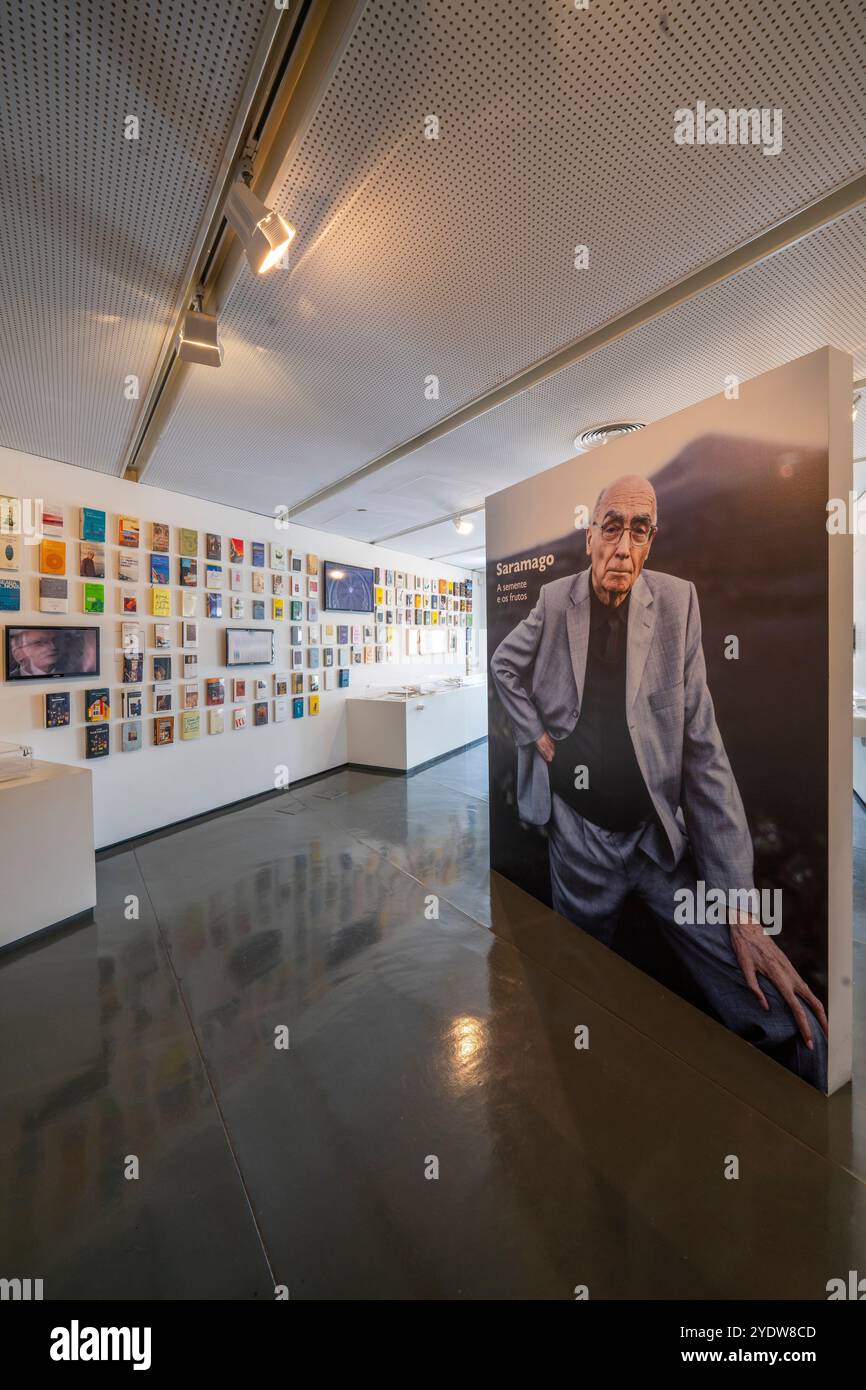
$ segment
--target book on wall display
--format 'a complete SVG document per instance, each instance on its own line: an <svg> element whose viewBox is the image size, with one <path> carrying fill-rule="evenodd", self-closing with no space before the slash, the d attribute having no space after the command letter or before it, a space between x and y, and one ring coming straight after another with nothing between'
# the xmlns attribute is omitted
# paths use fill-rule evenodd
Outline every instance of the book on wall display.
<svg viewBox="0 0 866 1390"><path fill-rule="evenodd" d="M104 722L110 719L110 697L108 688L85 689L85 722L90 723Z"/></svg>
<svg viewBox="0 0 866 1390"><path fill-rule="evenodd" d="M319 567L319 559L318 555L309 552L306 557L306 572L308 576L314 576L318 575Z"/></svg>
<svg viewBox="0 0 866 1390"><path fill-rule="evenodd" d="M319 605L317 599L309 599L307 602L307 615L308 621L314 623L319 620Z"/></svg>
<svg viewBox="0 0 866 1390"><path fill-rule="evenodd" d="M61 505L50 502L42 502L41 529L42 535L49 537L59 537L63 535L65 522L64 507Z"/></svg>
<svg viewBox="0 0 866 1390"><path fill-rule="evenodd" d="M216 590L221 589L223 580L222 566L207 562L205 570L205 586L207 590Z"/></svg>
<svg viewBox="0 0 866 1390"><path fill-rule="evenodd" d="M179 535L179 552L181 556L186 556L193 557L198 555L198 531L190 528L180 528Z"/></svg>
<svg viewBox="0 0 866 1390"><path fill-rule="evenodd" d="M121 690L121 714L124 719L141 719L143 702L141 689Z"/></svg>
<svg viewBox="0 0 866 1390"><path fill-rule="evenodd" d="M209 618L222 618L223 614L223 608L222 593L206 593L206 616Z"/></svg>
<svg viewBox="0 0 866 1390"><path fill-rule="evenodd" d="M292 699L292 715L293 719L302 718L304 714L304 701L303 696Z"/></svg>
<svg viewBox="0 0 866 1390"><path fill-rule="evenodd" d="M308 691L318 693L321 687L319 672L309 671L307 677L307 687Z"/></svg>
<svg viewBox="0 0 866 1390"><path fill-rule="evenodd" d="M251 572L251 590L253 593L262 594L265 592L265 579L263 571L256 570Z"/></svg>
<svg viewBox="0 0 866 1390"><path fill-rule="evenodd" d="M245 542L242 538L229 537L229 557L230 563L237 564L243 564L245 556Z"/></svg>
<svg viewBox="0 0 866 1390"><path fill-rule="evenodd" d="M302 670L304 665L303 652L303 648L299 646L291 648L290 657L291 666L292 670Z"/></svg>
<svg viewBox="0 0 866 1390"><path fill-rule="evenodd" d="M246 706L240 706L233 709L232 716L233 728L236 730L245 729L247 725L247 713Z"/></svg>
<svg viewBox="0 0 866 1390"><path fill-rule="evenodd" d="M304 608L303 601L299 600L290 600L290 617L291 621L297 623L303 621L304 613Z"/></svg>
<svg viewBox="0 0 866 1390"><path fill-rule="evenodd" d="M265 620L265 601L253 599L251 606L251 615L253 620Z"/></svg>
<svg viewBox="0 0 866 1390"><path fill-rule="evenodd" d="M105 550L103 545L93 542L81 541L79 545L79 574L82 578L105 579ZM54 546L59 542L53 542Z"/></svg>
<svg viewBox="0 0 866 1390"><path fill-rule="evenodd" d="M45 695L45 728L52 728L70 725L71 711L70 692L50 692Z"/></svg>
<svg viewBox="0 0 866 1390"><path fill-rule="evenodd" d="M272 616L275 621L283 621L285 616L285 601L281 598L272 598Z"/></svg>
<svg viewBox="0 0 866 1390"><path fill-rule="evenodd" d="M222 536L215 533L206 533L205 544L205 553L208 560L220 561L222 558Z"/></svg>
<svg viewBox="0 0 866 1390"><path fill-rule="evenodd" d="M168 523L156 522L151 522L151 548L152 552L168 553L170 548L170 533Z"/></svg>
<svg viewBox="0 0 866 1390"><path fill-rule="evenodd" d="M188 710L198 708L199 702L199 686L197 681L184 684L183 691L183 708Z"/></svg>
<svg viewBox="0 0 866 1390"><path fill-rule="evenodd" d="M230 614L232 619L244 619L246 615L246 605L243 597L233 595L230 600Z"/></svg>
<svg viewBox="0 0 866 1390"><path fill-rule="evenodd" d="M330 622L326 622L322 624L322 640L325 645L333 645L336 640L336 625Z"/></svg>
<svg viewBox="0 0 866 1390"><path fill-rule="evenodd" d="M266 698L268 691L267 683L266 680L260 679L254 679L254 697L257 701Z"/></svg>
<svg viewBox="0 0 866 1390"><path fill-rule="evenodd" d="M312 623L308 625L308 644L317 646L321 641L321 628L319 624Z"/></svg>
<svg viewBox="0 0 866 1390"><path fill-rule="evenodd" d="M205 701L208 706L213 706L225 704L225 679L221 678L208 678L205 683Z"/></svg>
<svg viewBox="0 0 866 1390"><path fill-rule="evenodd" d="M183 710L180 716L180 736L182 740L199 739L201 732L201 716L199 710Z"/></svg>
<svg viewBox="0 0 866 1390"><path fill-rule="evenodd" d="M181 556L179 559L179 582L182 587L193 588L198 585L198 580L197 559L194 557Z"/></svg>
<svg viewBox="0 0 866 1390"><path fill-rule="evenodd" d="M253 541L251 544L251 565L259 568L263 568L265 564L265 543Z"/></svg>
<svg viewBox="0 0 866 1390"><path fill-rule="evenodd" d="M174 743L174 716L161 715L153 720L153 741L156 746L166 746Z"/></svg>
<svg viewBox="0 0 866 1390"><path fill-rule="evenodd" d="M299 695L303 694L304 686L303 672L293 672L291 675L291 691L292 695Z"/></svg>
<svg viewBox="0 0 866 1390"><path fill-rule="evenodd" d="M341 646L337 648L336 661L338 667L348 667L350 663L350 652L348 646Z"/></svg>
<svg viewBox="0 0 866 1390"><path fill-rule="evenodd" d="M104 612L104 585L100 583L84 582L83 611L89 614L100 614Z"/></svg>
<svg viewBox="0 0 866 1390"><path fill-rule="evenodd" d="M286 575L282 572L277 571L272 573L272 594L280 597L284 597L286 593Z"/></svg>
<svg viewBox="0 0 866 1390"><path fill-rule="evenodd" d="M292 551L290 558L290 568L292 572L299 575L303 573L305 556L301 553Z"/></svg>
<svg viewBox="0 0 866 1390"><path fill-rule="evenodd" d="M302 599L304 597L303 576L299 574L291 574L289 577L289 591L292 598Z"/></svg>
<svg viewBox="0 0 866 1390"><path fill-rule="evenodd" d="M85 755L87 759L93 759L108 756L110 749L109 731L111 727L106 723L105 723L85 727Z"/></svg>
<svg viewBox="0 0 866 1390"><path fill-rule="evenodd" d="M349 641L349 626L345 624L338 624L336 627L336 640L338 645L343 646L348 645Z"/></svg>
<svg viewBox="0 0 866 1390"><path fill-rule="evenodd" d="M155 656L152 658L153 674L153 679L155 683L163 683L171 681L172 675L172 660L171 656Z"/></svg>
<svg viewBox="0 0 866 1390"><path fill-rule="evenodd" d="M144 647L144 633L142 625L137 622L123 621L121 625L121 652L131 654L143 651Z"/></svg>
<svg viewBox="0 0 866 1390"><path fill-rule="evenodd" d="M138 555L118 554L118 580L125 583L138 583L140 576Z"/></svg>
<svg viewBox="0 0 866 1390"><path fill-rule="evenodd" d="M0 540L0 570L16 571L20 568L21 554L21 545L18 539L8 536L2 536Z"/></svg>
<svg viewBox="0 0 866 1390"><path fill-rule="evenodd" d="M173 709L173 693L171 685L153 685L153 691L154 701L153 705L154 713L167 713Z"/></svg>
<svg viewBox="0 0 866 1390"><path fill-rule="evenodd" d="M322 684L324 690L330 690L336 688L336 669L332 667L323 671L323 680Z"/></svg>
<svg viewBox="0 0 866 1390"><path fill-rule="evenodd" d="M211 708L208 712L208 730L211 735L223 733L225 728L224 708Z"/></svg>
<svg viewBox="0 0 866 1390"><path fill-rule="evenodd" d="M290 624L289 637L290 646L295 646L302 645L303 639L303 628L302 624Z"/></svg>
<svg viewBox="0 0 866 1390"><path fill-rule="evenodd" d="M21 533L21 521L20 498L3 495L0 498L0 535L15 535Z"/></svg>
<svg viewBox="0 0 866 1390"><path fill-rule="evenodd" d="M150 584L155 585L168 585L170 577L169 569L170 557L166 554L151 551L149 564L150 574Z"/></svg>
<svg viewBox="0 0 866 1390"><path fill-rule="evenodd" d="M139 684L143 679L144 665L143 667L144 657L142 652L129 652L123 654L122 663L122 680L124 684Z"/></svg>
<svg viewBox="0 0 866 1390"><path fill-rule="evenodd" d="M247 696L247 678L233 678L233 698L235 702L239 701L246 700Z"/></svg>
<svg viewBox="0 0 866 1390"><path fill-rule="evenodd" d="M184 589L182 592L182 613L183 617L195 617L198 613L198 595L195 591Z"/></svg>
<svg viewBox="0 0 866 1390"><path fill-rule="evenodd" d="M138 518L121 515L118 520L117 542L119 546L127 548L138 548L140 543L140 524Z"/></svg>
<svg viewBox="0 0 866 1390"><path fill-rule="evenodd" d="M244 573L242 569L236 566L231 566L229 570L229 581L230 589L234 592L242 592L244 588Z"/></svg>
<svg viewBox="0 0 866 1390"><path fill-rule="evenodd" d="M21 580L0 580L0 613L21 613Z"/></svg>
<svg viewBox="0 0 866 1390"><path fill-rule="evenodd" d="M322 650L322 659L324 667L334 667L334 649L331 647L324 647Z"/></svg>
<svg viewBox="0 0 866 1390"><path fill-rule="evenodd" d="M278 698L288 695L288 677L283 674L277 675L275 674L273 678L274 686L274 696Z"/></svg>
<svg viewBox="0 0 866 1390"><path fill-rule="evenodd" d="M282 543L270 542L270 567L272 570L285 571L287 568L287 547Z"/></svg>
<svg viewBox="0 0 866 1390"><path fill-rule="evenodd" d="M122 723L122 729L121 748L123 752L131 752L138 751L142 745L142 724L141 719L135 719Z"/></svg>
<svg viewBox="0 0 866 1390"><path fill-rule="evenodd" d="M307 594L308 598L313 597L320 598L320 588L318 576L309 576L307 579Z"/></svg>
<svg viewBox="0 0 866 1390"><path fill-rule="evenodd" d="M316 669L320 667L320 649L317 647L309 647L307 650L307 666L311 669Z"/></svg>
<svg viewBox="0 0 866 1390"><path fill-rule="evenodd" d="M198 622L193 620L184 620L182 626L182 646L185 648L198 648Z"/></svg>
<svg viewBox="0 0 866 1390"><path fill-rule="evenodd" d="M253 722L254 726L261 726L266 725L269 721L269 717L268 705L266 701L260 701L254 703L252 707L253 711Z"/></svg>
<svg viewBox="0 0 866 1390"><path fill-rule="evenodd" d="M349 669L340 669L338 672L338 684L340 688L345 688L349 686L350 680L350 673Z"/></svg>
<svg viewBox="0 0 866 1390"><path fill-rule="evenodd" d="M39 548L39 569L43 574L61 576L66 574L66 544L65 540L49 539L43 539Z"/></svg>
<svg viewBox="0 0 866 1390"><path fill-rule="evenodd" d="M104 543L106 539L106 514L104 510L82 507L80 513L80 539L84 541Z"/></svg>
<svg viewBox="0 0 866 1390"><path fill-rule="evenodd" d="M68 581L64 578L57 578L49 576L42 576L39 580L39 611L46 613L68 613Z"/></svg>
<svg viewBox="0 0 866 1390"><path fill-rule="evenodd" d="M124 593L122 597L121 611L127 614L133 614L138 612L138 600L136 594Z"/></svg>
<svg viewBox="0 0 866 1390"><path fill-rule="evenodd" d="M154 623L154 641L153 645L159 650L168 650L172 647L170 624L163 622Z"/></svg>
<svg viewBox="0 0 866 1390"><path fill-rule="evenodd" d="M288 701L284 698L279 698L274 700L273 709L273 723L283 722L287 719L288 705Z"/></svg>
<svg viewBox="0 0 866 1390"><path fill-rule="evenodd" d="M316 716L319 714L320 704L320 696L317 694L311 694L308 698L308 712L310 716Z"/></svg>
<svg viewBox="0 0 866 1390"><path fill-rule="evenodd" d="M197 652L185 652L183 655L183 675L185 680L190 680L196 678L198 674L198 659Z"/></svg>

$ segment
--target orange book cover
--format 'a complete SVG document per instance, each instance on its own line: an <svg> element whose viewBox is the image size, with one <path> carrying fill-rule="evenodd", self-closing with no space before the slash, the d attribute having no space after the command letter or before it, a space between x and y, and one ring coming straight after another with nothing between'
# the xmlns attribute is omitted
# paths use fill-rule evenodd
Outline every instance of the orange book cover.
<svg viewBox="0 0 866 1390"><path fill-rule="evenodd" d="M40 571L45 574L58 575L66 574L66 545L65 541L53 539L43 539L40 545Z"/></svg>

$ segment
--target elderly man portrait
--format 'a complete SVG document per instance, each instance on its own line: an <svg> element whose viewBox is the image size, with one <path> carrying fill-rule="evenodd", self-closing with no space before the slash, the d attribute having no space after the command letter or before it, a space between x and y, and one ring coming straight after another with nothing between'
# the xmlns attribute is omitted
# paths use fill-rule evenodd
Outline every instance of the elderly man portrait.
<svg viewBox="0 0 866 1390"><path fill-rule="evenodd" d="M498 646L490 664L496 690L512 725L517 749L517 809L522 822L547 826L552 904L556 911L614 949L623 903L632 894L644 901L709 1008L726 1026L820 1089L826 1089L826 1016L822 1005L752 911L726 910L718 922L679 925L675 913L680 890L744 894L753 888L753 846L740 794L720 735L707 682L697 594L693 583L646 567L659 523L655 491L648 479L631 475L612 482L599 496L586 535L587 568L542 586L535 607Z"/></svg>

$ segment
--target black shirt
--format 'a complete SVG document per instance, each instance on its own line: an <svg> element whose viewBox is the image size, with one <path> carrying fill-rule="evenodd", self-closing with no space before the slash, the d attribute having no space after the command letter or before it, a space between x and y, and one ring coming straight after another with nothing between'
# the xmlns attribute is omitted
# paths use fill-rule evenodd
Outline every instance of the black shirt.
<svg viewBox="0 0 866 1390"><path fill-rule="evenodd" d="M555 757L549 767L551 789L586 819L608 830L630 830L653 816L653 807L635 753L627 723L626 684L627 627L630 597L615 609L600 603L590 583L590 629L583 697L578 721L572 733L556 743Z"/></svg>

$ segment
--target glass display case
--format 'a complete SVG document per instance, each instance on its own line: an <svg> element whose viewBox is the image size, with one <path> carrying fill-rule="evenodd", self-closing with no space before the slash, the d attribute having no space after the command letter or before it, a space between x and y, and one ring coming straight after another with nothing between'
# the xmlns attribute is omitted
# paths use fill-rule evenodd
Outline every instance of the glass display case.
<svg viewBox="0 0 866 1390"><path fill-rule="evenodd" d="M480 674L446 676L423 679L403 684L399 683L388 684L370 683L361 691L354 693L353 698L406 702L457 690L486 686L486 675Z"/></svg>

